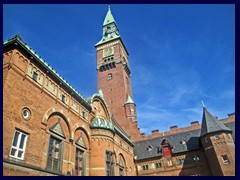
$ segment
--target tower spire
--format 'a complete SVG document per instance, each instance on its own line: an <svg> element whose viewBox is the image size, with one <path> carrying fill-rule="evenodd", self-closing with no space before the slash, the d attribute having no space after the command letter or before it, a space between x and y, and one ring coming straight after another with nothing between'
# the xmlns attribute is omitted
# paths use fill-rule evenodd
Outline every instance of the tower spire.
<svg viewBox="0 0 240 180"><path fill-rule="evenodd" d="M203 136L207 134L216 132L221 131L230 131L230 132L232 131L221 122L205 108L205 105L203 108L202 124L201 131L201 135L199 136Z"/></svg>
<svg viewBox="0 0 240 180"><path fill-rule="evenodd" d="M108 11L104 20L103 25L103 33L102 38L95 46L102 44L115 39L120 38L119 32L114 18L111 12L110 5L108 5Z"/></svg>
<svg viewBox="0 0 240 180"><path fill-rule="evenodd" d="M201 101L203 108L206 108L204 103L205 102Z"/></svg>

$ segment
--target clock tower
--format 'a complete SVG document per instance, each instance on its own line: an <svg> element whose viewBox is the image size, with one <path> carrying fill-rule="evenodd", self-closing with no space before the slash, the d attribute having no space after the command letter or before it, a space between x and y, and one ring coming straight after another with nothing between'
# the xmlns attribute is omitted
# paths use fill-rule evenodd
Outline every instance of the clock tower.
<svg viewBox="0 0 240 180"><path fill-rule="evenodd" d="M98 90L102 90L104 98L114 118L125 132L134 140L140 134L137 122L136 110L136 106L133 100L133 96L132 91L130 74L131 72L129 67L128 58L128 52L120 36L118 28L110 9L108 6L108 11L102 26L103 30L102 39L95 45L97 56L97 61L98 85Z"/></svg>

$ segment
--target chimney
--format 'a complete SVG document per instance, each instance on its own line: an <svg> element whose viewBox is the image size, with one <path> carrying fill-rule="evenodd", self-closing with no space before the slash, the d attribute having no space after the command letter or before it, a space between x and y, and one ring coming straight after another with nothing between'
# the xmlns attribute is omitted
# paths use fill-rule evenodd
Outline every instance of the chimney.
<svg viewBox="0 0 240 180"><path fill-rule="evenodd" d="M152 130L152 134L156 134L160 132L159 131L157 128L156 130Z"/></svg>
<svg viewBox="0 0 240 180"><path fill-rule="evenodd" d="M199 123L199 121L192 121L191 124L191 126L196 125L200 124Z"/></svg>
<svg viewBox="0 0 240 180"><path fill-rule="evenodd" d="M174 130L178 129L178 125L173 125L175 126L171 126L170 129L170 130Z"/></svg>

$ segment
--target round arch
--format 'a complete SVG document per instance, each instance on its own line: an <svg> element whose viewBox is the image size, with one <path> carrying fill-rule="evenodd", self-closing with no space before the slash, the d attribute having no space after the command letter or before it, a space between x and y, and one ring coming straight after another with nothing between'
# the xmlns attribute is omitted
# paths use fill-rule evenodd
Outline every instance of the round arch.
<svg viewBox="0 0 240 180"><path fill-rule="evenodd" d="M118 161L119 169L119 175L121 176L125 176L127 173L126 161L122 153L118 153L120 154L118 156L120 157L118 159L119 163Z"/></svg>
<svg viewBox="0 0 240 180"><path fill-rule="evenodd" d="M52 116L57 115L61 117L65 122L67 125L69 133L70 140L74 139L73 138L72 135L71 131L72 133L72 126L73 128L70 118L68 118L65 116L65 112L61 109L58 107L51 107L53 108L49 108L46 113L45 113L43 118L41 122L42 124L47 125L47 122Z"/></svg>

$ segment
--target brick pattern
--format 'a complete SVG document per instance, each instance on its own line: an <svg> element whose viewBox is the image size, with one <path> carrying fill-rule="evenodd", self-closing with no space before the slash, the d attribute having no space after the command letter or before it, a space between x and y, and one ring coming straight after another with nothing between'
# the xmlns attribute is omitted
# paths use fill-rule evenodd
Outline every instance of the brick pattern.
<svg viewBox="0 0 240 180"><path fill-rule="evenodd" d="M33 62L16 49L4 53L4 70L3 103L4 107L3 114L3 126L4 130L3 135L4 140L3 145L4 171L4 175L58 175L58 173L49 172L46 168L50 136L56 137L62 141L63 147L62 154L61 171L59 174L67 175L68 171L74 176L75 168L75 157L76 147L82 148L85 152L85 175L105 175L105 151L109 150L116 153L116 163L115 161L116 170L115 174L118 175L117 165L119 154L122 154L125 160L126 165L125 170L127 175L136 175L133 159L133 149L131 145L124 141L124 146L119 146L115 140L122 138L115 133L111 138L109 134L110 131L102 132L95 134L95 131L89 128L90 121L94 118L93 112L88 111L87 108L62 89L59 85L55 84L57 95L49 92L49 89L44 88L44 83L47 78L51 83L55 83L46 73L35 66ZM28 138L24 160L19 160L9 157L10 150L14 133L16 128L28 134ZM30 65L40 72L43 78L41 82L35 82L29 73L29 69ZM60 121L65 137L61 137L55 133L50 131L50 128ZM25 106L31 111L31 116L29 120L24 120L22 116L22 110ZM86 146L85 149L75 144L80 135L82 137ZM68 101L62 102L58 95L64 91ZM80 110L84 110L88 115L84 118ZM126 146L129 147L129 151L126 150ZM98 167L103 168L99 172ZM92 140L98 138L98 140Z"/></svg>
<svg viewBox="0 0 240 180"><path fill-rule="evenodd" d="M96 47L97 53L97 59L98 81L98 89L102 89L105 100L109 107L110 111L114 116L116 120L128 135L134 140L140 134L138 126L135 121L133 122L132 118L127 118L126 110L125 105L127 98L127 93L133 98L132 92L130 76L126 72L124 69L124 64L128 64L128 56L124 46L121 40L117 39L100 46ZM114 54L113 58L116 65L116 67L103 71L100 70L100 66L104 63L105 56L104 58L103 53L105 47L114 47ZM108 74L112 74L112 79L108 79Z"/></svg>
<svg viewBox="0 0 240 180"><path fill-rule="evenodd" d="M152 176L187 176L196 175L207 176L211 175L209 169L208 164L206 160L206 158L204 154L200 149L199 151L195 151L184 153L180 153L176 155L169 157L165 156L153 159L147 159L143 161L137 162L138 171L138 175L141 176L151 175ZM197 156L199 157L199 161L194 161L192 157ZM147 170L143 170L143 165L148 165L148 169ZM157 168L155 163L161 163L162 166ZM185 161L181 163L180 164L178 159L181 159Z"/></svg>

